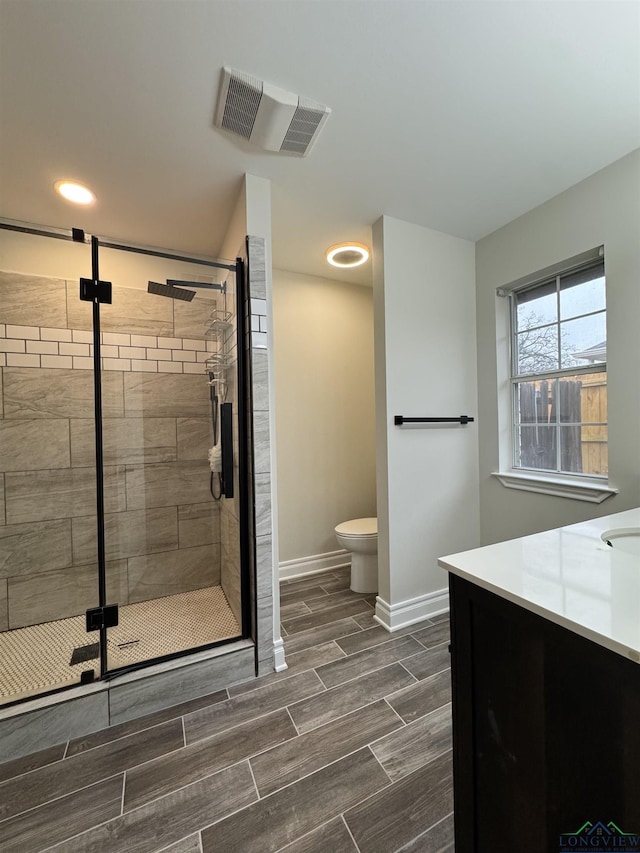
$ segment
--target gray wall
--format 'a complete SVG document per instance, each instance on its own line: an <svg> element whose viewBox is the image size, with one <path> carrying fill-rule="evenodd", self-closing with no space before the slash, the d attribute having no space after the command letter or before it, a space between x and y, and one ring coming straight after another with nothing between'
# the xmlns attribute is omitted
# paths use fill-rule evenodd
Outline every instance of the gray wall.
<svg viewBox="0 0 640 853"><path fill-rule="evenodd" d="M478 242L476 251L481 531L483 544L524 535L631 508L640 504L640 285L640 151L635 151ZM607 291L607 337L609 445L609 485L619 489L619 494L598 504L504 488L490 473L499 470L500 437L507 425L499 420L499 386L504 396L506 347L503 332L496 326L496 288L583 253L604 244Z"/></svg>

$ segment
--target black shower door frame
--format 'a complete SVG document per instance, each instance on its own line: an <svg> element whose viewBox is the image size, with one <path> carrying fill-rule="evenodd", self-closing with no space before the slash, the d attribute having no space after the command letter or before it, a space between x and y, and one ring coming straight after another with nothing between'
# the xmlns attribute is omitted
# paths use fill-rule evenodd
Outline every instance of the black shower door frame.
<svg viewBox="0 0 640 853"><path fill-rule="evenodd" d="M96 477L96 511L98 590L98 607L89 609L86 614L87 632L97 631L99 635L100 680L106 679L162 662L179 658L230 642L224 640L149 659L126 666L109 669L107 654L107 637L109 628L118 624L118 602L109 603L107 597L107 580L105 524L104 475L104 441L103 436L100 304L111 303L111 282L101 281L99 275L99 251L101 247L137 253L165 259L183 261L226 270L234 274L236 289L237 403L239 446L238 470L239 482L239 514L242 639L252 635L252 623L251 590L250 573L255 570L251 544L253 533L253 502L250 484L250 386L250 348L247 343L246 280L243 261L240 257L232 265L121 243L90 236L92 262L91 279L80 279L80 299L92 302L94 406ZM77 242L87 242L87 237L82 229L73 229L71 239Z"/></svg>

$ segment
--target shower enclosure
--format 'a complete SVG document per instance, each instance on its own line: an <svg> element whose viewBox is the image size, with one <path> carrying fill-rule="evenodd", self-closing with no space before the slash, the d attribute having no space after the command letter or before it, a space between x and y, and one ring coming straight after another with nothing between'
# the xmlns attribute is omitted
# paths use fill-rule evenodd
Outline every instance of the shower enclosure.
<svg viewBox="0 0 640 853"><path fill-rule="evenodd" d="M87 271L80 280L0 272L0 594L0 706L8 704L252 636L255 582L251 574L252 548L248 389L250 349L245 326L248 315L242 262L195 258L86 237L83 232L20 230L69 242L63 250Z"/></svg>

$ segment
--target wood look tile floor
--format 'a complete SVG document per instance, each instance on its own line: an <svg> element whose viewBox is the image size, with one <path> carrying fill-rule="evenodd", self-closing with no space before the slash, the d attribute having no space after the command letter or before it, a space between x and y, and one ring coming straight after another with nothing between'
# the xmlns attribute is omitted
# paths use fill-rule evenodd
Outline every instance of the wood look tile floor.
<svg viewBox="0 0 640 853"><path fill-rule="evenodd" d="M283 635L289 668L85 737L0 765L0 850L5 853L234 853L442 853L453 850L450 681L447 616L428 620L390 635L372 620L374 597L350 592L348 570L339 570L281 584Z"/></svg>

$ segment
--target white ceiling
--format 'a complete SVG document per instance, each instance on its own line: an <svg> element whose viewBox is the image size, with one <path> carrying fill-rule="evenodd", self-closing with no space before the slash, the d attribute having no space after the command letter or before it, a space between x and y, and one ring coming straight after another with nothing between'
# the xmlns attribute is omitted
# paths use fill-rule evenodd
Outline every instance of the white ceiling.
<svg viewBox="0 0 640 853"><path fill-rule="evenodd" d="M324 260L324 248L345 238L370 243L372 223L384 213L474 241L640 146L640 5L636 2L410 0L1 0L1 216L67 228L77 226L100 235L205 254L217 254L245 171L272 180L274 266L365 283L370 279L370 263L359 270L332 272ZM308 158L261 153L212 126L222 65L228 65L331 106L332 114ZM99 198L93 210L74 208L54 195L52 183L63 176L84 181Z"/></svg>

